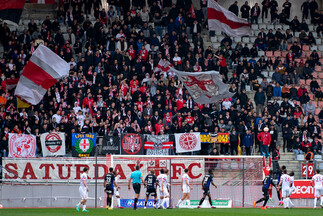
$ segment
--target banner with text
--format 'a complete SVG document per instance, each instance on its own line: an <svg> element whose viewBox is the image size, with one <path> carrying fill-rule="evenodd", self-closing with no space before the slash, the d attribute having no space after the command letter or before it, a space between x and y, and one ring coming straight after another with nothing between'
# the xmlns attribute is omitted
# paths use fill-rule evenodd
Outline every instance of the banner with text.
<svg viewBox="0 0 323 216"><path fill-rule="evenodd" d="M314 197L314 193L315 189L311 186L311 181L309 180L295 180L294 182L294 186L295 188L290 197L291 198L309 198L313 199Z"/></svg>
<svg viewBox="0 0 323 216"><path fill-rule="evenodd" d="M190 183L199 183L203 180L205 169L205 162L203 158L184 158L186 159L178 158L172 158L171 160L164 158L159 158L152 156L143 160L137 161L140 159L134 158L132 159L129 157L123 155L121 156L115 156L113 159L113 166L118 174L118 183L127 183L131 174L135 169L139 161L140 170L143 174L144 178L149 172L149 171L154 170L157 177L160 173L160 169L166 169L170 170L169 175L173 183L180 183L183 175L184 175L184 169L186 168L189 170L188 175L190 178ZM111 156L107 155L107 161L111 161ZM107 166L111 165L107 163Z"/></svg>
<svg viewBox="0 0 323 216"><path fill-rule="evenodd" d="M120 154L120 137L116 136L105 136L104 138L103 136L102 146L102 150L101 154Z"/></svg>
<svg viewBox="0 0 323 216"><path fill-rule="evenodd" d="M2 159L3 170L2 175L2 180L5 182L29 182L46 183L50 182L53 183L58 182L71 183L75 183L79 184L82 171L85 167L89 168L89 183L94 183L95 175L95 158L74 158L70 157L58 158L49 157L39 158L7 158ZM102 157L98 157L98 179L104 179L105 174L107 170L106 162L106 158Z"/></svg>
<svg viewBox="0 0 323 216"><path fill-rule="evenodd" d="M23 134L9 133L9 141L8 145L9 151L9 157L19 158L30 157L35 157L36 155L36 136L32 135Z"/></svg>
<svg viewBox="0 0 323 216"><path fill-rule="evenodd" d="M139 134L131 133L125 134L123 133L121 137L121 154L128 155L144 155L144 147L143 136Z"/></svg>
<svg viewBox="0 0 323 216"><path fill-rule="evenodd" d="M146 151L146 155L168 155L170 154L170 150L173 149L173 141L170 140L170 135L144 135L145 139L145 143L144 147Z"/></svg>
<svg viewBox="0 0 323 216"><path fill-rule="evenodd" d="M61 156L66 154L65 139L65 133L58 133L54 132L56 133L47 133L41 134L40 139L41 140L42 152L44 157L49 156Z"/></svg>
<svg viewBox="0 0 323 216"><path fill-rule="evenodd" d="M95 152L96 142L96 133L83 134L79 134L73 133L72 136L72 147L73 149L72 156L79 157L85 157L94 156Z"/></svg>

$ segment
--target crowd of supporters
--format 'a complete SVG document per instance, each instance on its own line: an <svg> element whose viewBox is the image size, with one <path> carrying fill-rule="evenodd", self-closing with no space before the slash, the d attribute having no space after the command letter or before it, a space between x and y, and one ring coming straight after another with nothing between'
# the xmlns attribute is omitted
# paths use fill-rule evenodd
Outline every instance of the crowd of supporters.
<svg viewBox="0 0 323 216"><path fill-rule="evenodd" d="M237 147L240 141L245 148L244 154L251 154L252 147L266 145L269 151L260 150L264 155L273 153L275 158L279 159L278 134L281 130L284 140L283 151L294 151L298 154L309 151L315 154L321 153L322 146L319 140L321 136L320 124L323 120L323 111L315 117L315 102L308 97L312 91L315 100L323 99L321 89L316 80L311 80L310 89L303 85L295 89L300 79L312 79L315 66L320 66L318 53L314 50L306 61L295 63L295 59L302 56L302 45L307 44L315 44L315 38L310 36L296 38L292 32L298 31L307 32L303 27L297 28L292 27L284 33L261 30L252 49L239 43L232 48L232 38L226 36L218 48L204 47L203 31L206 32L206 11L207 1L199 1L193 14L191 9L192 1L179 0L173 5L171 0L149 0L147 5L142 0L133 0L130 8L130 1L111 0L107 11L102 8L99 1L74 1L64 0L53 21L48 17L40 23L31 20L23 32L11 31L6 23L0 23L0 40L4 50L1 60L0 68L2 81L0 103L1 151L4 156L8 151L8 133L23 133L36 135L38 139L41 133L52 131L65 131L69 150L71 133L84 133L95 132L100 136L112 135L119 136L123 133L164 134L184 133L194 131L216 134L222 132L231 134L231 142L221 146L220 154L237 154ZM39 105L24 109L17 109L17 104L13 89L6 87L6 80L18 78L31 55L33 51L41 42L71 64L69 75L51 88L47 93ZM233 97L215 104L196 104L176 76L171 73L162 72L154 73L154 69L161 59L169 60L177 70L198 72L212 70L219 71L225 83L230 84L230 92L235 93ZM257 54L261 51L288 51L283 61L280 56L265 57ZM267 77L261 71L274 70L271 81L267 81ZM271 141L264 140L263 136L265 127L271 135ZM256 92L254 98L249 98L247 92L249 88ZM216 146L210 146L208 154L218 154L212 149ZM245 12L241 7L242 17L248 18ZM262 83L258 82L258 77L262 78ZM95 21L91 22L90 17L94 17ZM233 75L228 73L232 70ZM294 44L289 48L290 43Z"/></svg>

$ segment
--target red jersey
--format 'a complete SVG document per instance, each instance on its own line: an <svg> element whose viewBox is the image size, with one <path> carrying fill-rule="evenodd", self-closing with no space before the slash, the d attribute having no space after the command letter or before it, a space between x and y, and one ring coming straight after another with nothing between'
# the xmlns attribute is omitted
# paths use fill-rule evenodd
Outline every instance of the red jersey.
<svg viewBox="0 0 323 216"><path fill-rule="evenodd" d="M183 103L184 105L185 101L184 99L177 99L176 103L177 109L177 110L181 110L179 109L183 108Z"/></svg>

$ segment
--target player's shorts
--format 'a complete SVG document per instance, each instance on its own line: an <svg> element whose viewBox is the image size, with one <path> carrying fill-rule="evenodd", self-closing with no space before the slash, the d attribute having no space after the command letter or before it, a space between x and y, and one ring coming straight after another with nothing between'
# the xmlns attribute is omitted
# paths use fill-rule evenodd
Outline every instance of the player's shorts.
<svg viewBox="0 0 323 216"><path fill-rule="evenodd" d="M118 192L117 187L114 187L114 194L112 195L119 196L119 190Z"/></svg>
<svg viewBox="0 0 323 216"><path fill-rule="evenodd" d="M86 187L79 187L79 191L80 193L81 199L88 199L88 193Z"/></svg>
<svg viewBox="0 0 323 216"><path fill-rule="evenodd" d="M210 192L210 188L205 186L204 188L203 186L203 193L204 195L208 195Z"/></svg>
<svg viewBox="0 0 323 216"><path fill-rule="evenodd" d="M165 197L169 196L169 193L167 188L165 186L163 189L163 193L160 188L159 191L160 197Z"/></svg>
<svg viewBox="0 0 323 216"><path fill-rule="evenodd" d="M146 192L146 196L149 196L150 195L155 197L157 195L156 190L156 188L147 188Z"/></svg>
<svg viewBox="0 0 323 216"><path fill-rule="evenodd" d="M106 191L107 195L113 195L114 193L114 188L110 187L106 187Z"/></svg>
<svg viewBox="0 0 323 216"><path fill-rule="evenodd" d="M323 188L315 188L315 195L313 196L318 197L319 197L323 196Z"/></svg>
<svg viewBox="0 0 323 216"><path fill-rule="evenodd" d="M190 193L190 187L186 185L183 185L182 189L183 187L183 193Z"/></svg>
<svg viewBox="0 0 323 216"><path fill-rule="evenodd" d="M282 195L283 199L284 197L288 197L289 196L290 188L282 188Z"/></svg>
<svg viewBox="0 0 323 216"><path fill-rule="evenodd" d="M134 183L133 186L133 188L136 194L140 194L141 186L139 183Z"/></svg>
<svg viewBox="0 0 323 216"><path fill-rule="evenodd" d="M269 197L269 192L268 188L262 187L263 196L265 197Z"/></svg>

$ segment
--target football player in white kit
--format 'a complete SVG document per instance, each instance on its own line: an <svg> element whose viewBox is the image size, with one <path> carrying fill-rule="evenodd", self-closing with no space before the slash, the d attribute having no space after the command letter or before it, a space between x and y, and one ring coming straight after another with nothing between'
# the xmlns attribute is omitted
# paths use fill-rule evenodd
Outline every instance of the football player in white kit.
<svg viewBox="0 0 323 216"><path fill-rule="evenodd" d="M164 209L164 203L166 203L166 208L170 207L169 206L169 194L167 185L168 179L168 175L167 177L168 171L167 169L161 169L160 172L162 174L158 175L157 179L159 183L159 189L160 199L158 201L157 205L160 208Z"/></svg>
<svg viewBox="0 0 323 216"><path fill-rule="evenodd" d="M120 188L117 183L118 177L118 173L115 171L113 171L114 176L115 174L115 179L114 183L115 185L114 190L114 194L117 199L117 208L123 209L124 207L121 206L120 196L119 191Z"/></svg>
<svg viewBox="0 0 323 216"><path fill-rule="evenodd" d="M80 182L79 193L80 191L81 200L76 206L76 210L79 211L79 208L82 203L83 207L83 212L88 212L90 211L86 210L86 204L88 197L88 191L89 191L87 183L88 183L88 173L89 169L86 167L85 167L81 176Z"/></svg>
<svg viewBox="0 0 323 216"><path fill-rule="evenodd" d="M290 178L291 186L289 190L289 194L288 195L290 208L294 207L294 205L291 200L290 197L295 188L294 183L294 173L293 171L289 174Z"/></svg>
<svg viewBox="0 0 323 216"><path fill-rule="evenodd" d="M288 209L289 207L289 199L288 195L290 190L291 184L291 180L289 175L287 175L287 169L283 170L283 175L281 177L279 185L282 189L282 195L284 208Z"/></svg>
<svg viewBox="0 0 323 216"><path fill-rule="evenodd" d="M178 202L176 206L178 208L184 202L184 204L187 203L189 208L191 207L190 204L190 192L192 189L191 185L189 183L189 179L190 179L188 175L188 169L186 169L184 170L185 174L182 177L181 183L183 195L181 199ZM185 202L183 201L185 200Z"/></svg>
<svg viewBox="0 0 323 216"><path fill-rule="evenodd" d="M311 185L315 188L314 201L314 208L316 208L317 199L320 199L320 205L323 209L323 175L320 174L320 169L319 171L317 168L316 173L312 178Z"/></svg>

